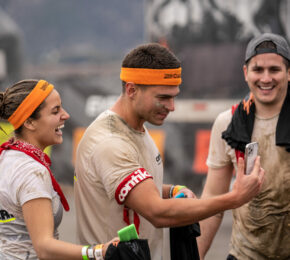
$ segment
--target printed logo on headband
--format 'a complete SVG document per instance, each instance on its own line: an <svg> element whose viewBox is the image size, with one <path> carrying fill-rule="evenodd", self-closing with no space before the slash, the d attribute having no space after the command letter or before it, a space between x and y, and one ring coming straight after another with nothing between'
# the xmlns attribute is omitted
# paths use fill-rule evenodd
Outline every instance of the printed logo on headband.
<svg viewBox="0 0 290 260"><path fill-rule="evenodd" d="M177 74L175 73L173 74L166 74L164 75L164 79L180 78L181 78L181 74Z"/></svg>
<svg viewBox="0 0 290 260"><path fill-rule="evenodd" d="M139 168L133 172L122 181L117 188L115 194L115 198L118 203L119 204L123 204L127 196L132 189L137 185L146 179L150 178L154 178L143 168Z"/></svg>

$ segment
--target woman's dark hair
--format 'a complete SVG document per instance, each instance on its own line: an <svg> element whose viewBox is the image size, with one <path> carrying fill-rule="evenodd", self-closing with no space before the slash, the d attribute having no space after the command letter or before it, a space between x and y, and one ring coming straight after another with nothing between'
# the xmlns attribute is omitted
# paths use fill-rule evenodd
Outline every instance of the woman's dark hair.
<svg viewBox="0 0 290 260"><path fill-rule="evenodd" d="M0 118L6 120L10 117L26 97L33 89L36 85L38 82L38 80L23 80L18 82L12 86L8 88L7 88L5 92L0 92ZM29 118L38 119L40 116L39 112L44 105L44 101L32 114ZM15 130L15 135L20 134L22 130L22 126L19 127L19 128Z"/></svg>

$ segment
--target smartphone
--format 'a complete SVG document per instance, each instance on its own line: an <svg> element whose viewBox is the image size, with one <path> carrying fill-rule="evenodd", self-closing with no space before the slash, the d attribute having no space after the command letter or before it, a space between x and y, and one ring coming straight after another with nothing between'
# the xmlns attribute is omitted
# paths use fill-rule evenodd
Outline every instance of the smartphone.
<svg viewBox="0 0 290 260"><path fill-rule="evenodd" d="M247 175L251 173L254 167L255 160L258 154L258 144L257 142L247 143L245 150L245 174Z"/></svg>

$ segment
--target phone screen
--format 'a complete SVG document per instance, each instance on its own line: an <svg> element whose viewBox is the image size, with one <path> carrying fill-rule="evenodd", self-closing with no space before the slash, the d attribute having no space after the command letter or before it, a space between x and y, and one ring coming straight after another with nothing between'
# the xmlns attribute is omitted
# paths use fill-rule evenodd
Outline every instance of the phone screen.
<svg viewBox="0 0 290 260"><path fill-rule="evenodd" d="M254 167L255 160L258 154L258 144L257 142L253 142L246 145L245 154L245 174L250 174L252 171Z"/></svg>

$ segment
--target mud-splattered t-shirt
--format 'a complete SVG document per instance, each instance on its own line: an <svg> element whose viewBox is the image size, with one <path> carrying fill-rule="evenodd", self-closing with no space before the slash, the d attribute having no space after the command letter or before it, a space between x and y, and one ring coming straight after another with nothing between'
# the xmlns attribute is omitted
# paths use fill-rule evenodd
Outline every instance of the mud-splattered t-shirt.
<svg viewBox="0 0 290 260"><path fill-rule="evenodd" d="M78 147L76 165L75 198L77 222L77 232L81 243L89 244L92 243L103 243L116 236L118 230L128 225L124 220L124 207L123 203L130 190L150 176L152 176L155 183L161 194L163 178L163 169L162 160L158 150L146 128L144 132L137 131L128 126L118 115L108 110L101 114L87 129ZM162 254L163 230L155 228L149 221L139 215L140 223L139 232L139 237L148 239L152 260L161 260ZM129 210L129 222L133 223L136 218L131 210Z"/></svg>
<svg viewBox="0 0 290 260"><path fill-rule="evenodd" d="M231 246L230 253L239 259L247 260L250 259L256 260L277 259L290 259L290 153L287 152L284 147L279 147L275 145L275 139L276 127L278 119L278 115L269 119L263 119L256 116L251 140L259 142L259 154L261 157L261 164L265 171L265 180L260 193L248 203L237 209L233 210L233 227L231 239ZM232 117L231 111L229 110L220 114L217 118L213 126L209 152L207 163L209 167L216 168L222 167L233 162L235 169L237 169L235 151L229 147L221 137L221 133L226 129Z"/></svg>
<svg viewBox="0 0 290 260"><path fill-rule="evenodd" d="M55 227L54 234L55 238L58 238L57 228L61 221L62 217L62 206L60 202L59 197L53 189L49 173L45 167L24 153L19 151L11 150L3 151L0 157L0 260L13 260L17 259L26 260L33 260L38 259L32 245L32 243L23 218L22 205L27 201L38 198L47 198L52 200L52 206L54 217ZM36 212L40 217L46 213L40 212Z"/></svg>

